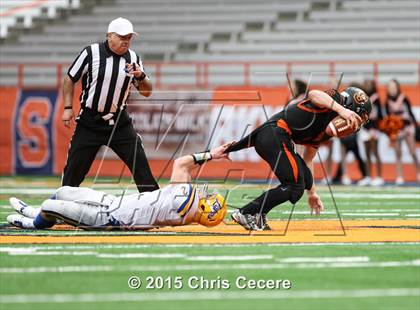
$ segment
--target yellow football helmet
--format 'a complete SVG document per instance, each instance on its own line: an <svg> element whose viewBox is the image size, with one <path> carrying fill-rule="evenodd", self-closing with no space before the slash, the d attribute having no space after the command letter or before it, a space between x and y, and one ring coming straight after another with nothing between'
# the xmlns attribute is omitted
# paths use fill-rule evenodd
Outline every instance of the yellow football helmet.
<svg viewBox="0 0 420 310"><path fill-rule="evenodd" d="M215 226L222 222L227 212L227 205L225 204L225 200L223 196L219 194L213 194L199 200L198 211L199 215L198 219L198 223L204 226L208 227Z"/></svg>

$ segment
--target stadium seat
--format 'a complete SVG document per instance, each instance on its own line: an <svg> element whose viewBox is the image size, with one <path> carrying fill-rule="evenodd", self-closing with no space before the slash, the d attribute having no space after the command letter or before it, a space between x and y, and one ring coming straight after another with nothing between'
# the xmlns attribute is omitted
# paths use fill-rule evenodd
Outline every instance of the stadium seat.
<svg viewBox="0 0 420 310"><path fill-rule="evenodd" d="M56 0L52 1L36 2L28 0L2 0L0 7L0 38L4 38L8 36L9 30L12 27L17 26L20 20L22 20L22 26L27 29L33 27L33 21L35 18L46 17L49 19L53 19L57 17L57 13L58 9L77 9L80 5L80 0Z"/></svg>

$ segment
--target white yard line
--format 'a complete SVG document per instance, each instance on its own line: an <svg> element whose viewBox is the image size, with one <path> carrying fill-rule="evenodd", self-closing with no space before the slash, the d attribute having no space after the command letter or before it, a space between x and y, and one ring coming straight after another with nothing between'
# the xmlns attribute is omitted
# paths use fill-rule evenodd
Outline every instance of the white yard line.
<svg viewBox="0 0 420 310"><path fill-rule="evenodd" d="M233 255L211 256L191 256L181 253L101 253L94 251L47 251L43 250L39 251L33 248L15 248L11 247L9 248L0 248L0 252L6 252L10 255L15 256L95 256L99 258L116 259L151 258L160 259L175 258L184 259L190 261L239 261L262 260L272 260L274 255L242 255L238 256Z"/></svg>
<svg viewBox="0 0 420 310"><path fill-rule="evenodd" d="M134 272L162 272L208 270L261 270L284 269L320 269L343 268L384 268L420 266L420 259L416 260L402 261L367 262L362 262L312 263L299 263L293 264L289 263L277 264L264 264L260 263L250 264L218 264L176 265L154 265L150 266L134 265L123 265L119 266L107 265L89 265L67 266L57 266L59 267L45 266L18 268L10 267L0 268L0 273L6 274L7 273L15 274L28 273L73 273L114 271L117 272L129 271Z"/></svg>
<svg viewBox="0 0 420 310"><path fill-rule="evenodd" d="M125 258L131 259L134 258L153 258L157 259L178 258L185 258L187 255L179 253L161 253L157 254L151 253L124 253L120 254L108 253L95 253L96 257L101 258L118 258L116 259Z"/></svg>
<svg viewBox="0 0 420 310"><path fill-rule="evenodd" d="M365 256L349 256L345 257L290 257L286 258L276 259L276 261L283 263L306 263L311 262L318 263L339 262L337 263L344 262L366 262L370 261L369 257Z"/></svg>
<svg viewBox="0 0 420 310"><path fill-rule="evenodd" d="M398 213L357 213L354 212L350 213L341 213L341 215L346 216L396 216L400 214Z"/></svg>
<svg viewBox="0 0 420 310"><path fill-rule="evenodd" d="M31 251L38 250L79 250L86 249L84 250L95 249L129 249L148 248L152 249L165 248L178 248L223 247L260 247L263 245L258 243L244 244L237 244L234 243L230 244L106 244L84 245L65 244L63 245L25 245L25 247L5 245L7 246L0 245L0 252L7 252L19 249ZM408 246L419 246L420 242L372 242L360 243L354 242L346 243L340 242L322 243L318 242L312 243L305 242L307 243L266 243L262 246L273 247L294 247L301 246L305 247L332 246L373 246L371 245L382 246L386 245L391 246L399 245Z"/></svg>
<svg viewBox="0 0 420 310"><path fill-rule="evenodd" d="M400 215L400 212L396 213L396 212L383 213L371 211L371 213L363 212L365 210L348 210L350 211L339 210L340 214L340 215L344 216L363 217L361 216L378 217L392 217L399 216L401 217L399 218L408 217L406 216L411 217L408 215L402 214ZM290 215L291 211L291 210L284 211L276 210L272 210L271 209L270 214L272 213L284 215ZM305 211L295 211L294 210L293 215L309 215L311 211L307 210ZM322 215L337 215L337 211L324 211L323 210ZM229 214L234 212L234 210L228 210ZM271 221L275 221L280 219L268 219ZM404 212L411 212L415 210L413 210L407 210ZM411 216L415 217L420 215L411 215ZM389 211L393 211L391 210L386 210Z"/></svg>
<svg viewBox="0 0 420 310"><path fill-rule="evenodd" d="M352 219L348 218L344 218L344 220L364 220L403 220L408 219L403 215L402 215L398 217L394 217L390 218L385 216L383 217L380 216L376 217L372 216L368 217L355 217ZM310 219L301 219L304 220L312 220ZM336 218L335 220L337 220Z"/></svg>
<svg viewBox="0 0 420 310"><path fill-rule="evenodd" d="M354 213L370 213L374 214L378 212L390 212L394 213L415 212L419 210L417 209L366 209L362 208L358 209L343 209L339 208L340 213L341 212ZM271 213L290 214L291 210L285 210L283 207L283 210L280 206L278 209L274 209L269 212ZM292 212L295 214L308 214L309 210L299 211L294 210L296 211ZM324 214L336 214L336 212L334 211L325 211L321 213ZM235 210L228 210L229 212L233 212Z"/></svg>
<svg viewBox="0 0 420 310"><path fill-rule="evenodd" d="M420 200L420 194L412 193L393 194L367 193L345 193L341 192L335 193L333 192L334 197L337 198L349 198L370 199L399 199L397 200L404 199L416 199Z"/></svg>
<svg viewBox="0 0 420 310"><path fill-rule="evenodd" d="M185 258L187 255L180 253L123 253L119 254L111 253L99 253L95 251L45 251L45 249L40 251L36 248L15 248L11 247L9 248L0 248L0 252L6 252L10 255L15 256L95 256L99 258L119 258L117 259L126 258L130 259L135 258L160 258L164 259L171 258Z"/></svg>
<svg viewBox="0 0 420 310"><path fill-rule="evenodd" d="M7 251L9 255L16 256L96 256L97 252L91 251L39 251L30 249L24 250L26 249L19 249L15 251L11 249Z"/></svg>
<svg viewBox="0 0 420 310"><path fill-rule="evenodd" d="M352 290L311 290L301 291L297 290L281 291L276 290L268 291L267 290L259 291L243 290L245 291L226 291L228 290L196 292L198 291L184 292L180 291L174 292L150 293L139 292L127 293L96 293L74 294L45 294L31 295L21 294L0 296L0 303L6 304L25 303L69 303L102 302L166 301L227 300L254 300L299 299L318 299L322 298L326 299L349 298L397 297L420 296L420 290L416 288L394 288L390 289L374 289ZM236 284L230 283L233 287Z"/></svg>
<svg viewBox="0 0 420 310"><path fill-rule="evenodd" d="M273 255L243 255L239 256L192 256L186 257L186 260L191 261L237 261L258 260L264 260L273 259Z"/></svg>
<svg viewBox="0 0 420 310"><path fill-rule="evenodd" d="M341 215L354 216L396 216L400 214L398 213L374 213L376 212L369 213L365 213L367 212L362 213L363 210L349 210L352 212L347 212L343 210L339 210ZM293 214L298 215L306 215L311 214L309 210L305 211L294 211ZM325 215L328 214L337 214L337 212L335 211L324 211L321 213ZM286 211L284 211L276 212L277 213L286 214L286 215L290 214L290 210ZM234 211L232 210L228 210L232 212ZM275 213L274 209L273 211L270 212L270 213L274 211Z"/></svg>
<svg viewBox="0 0 420 310"><path fill-rule="evenodd" d="M358 210L357 209L353 210L354 209L340 209L340 211L345 212L412 212L418 210L418 208L409 209L411 208L403 209L366 209L362 208ZM383 203L378 203L381 204ZM417 202L416 205L418 204ZM394 202L393 204L395 204Z"/></svg>
<svg viewBox="0 0 420 310"><path fill-rule="evenodd" d="M20 195L18 194L27 195L52 195L55 191L57 189L52 188L48 189L49 188L3 188L1 189L0 190L0 194L7 195Z"/></svg>

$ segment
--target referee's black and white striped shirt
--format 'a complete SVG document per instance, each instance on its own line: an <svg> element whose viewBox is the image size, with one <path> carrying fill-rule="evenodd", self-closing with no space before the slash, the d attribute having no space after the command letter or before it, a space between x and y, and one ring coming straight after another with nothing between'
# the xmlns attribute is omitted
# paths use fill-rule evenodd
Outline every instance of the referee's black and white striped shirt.
<svg viewBox="0 0 420 310"><path fill-rule="evenodd" d="M82 91L80 99L82 109L88 108L101 114L116 113L119 109L124 107L130 91L130 86L133 81L133 76L126 73L125 68L127 63L135 64L139 66L141 71L144 71L142 62L138 55L133 51L129 50L123 55L118 55L112 52L109 47L107 41L100 43L95 43L83 49L68 70L68 75L75 84L82 77Z"/></svg>

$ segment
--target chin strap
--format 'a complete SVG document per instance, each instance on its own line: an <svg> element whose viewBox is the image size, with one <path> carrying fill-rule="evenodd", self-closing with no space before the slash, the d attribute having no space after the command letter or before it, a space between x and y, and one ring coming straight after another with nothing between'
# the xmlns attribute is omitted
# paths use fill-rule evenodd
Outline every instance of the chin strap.
<svg viewBox="0 0 420 310"><path fill-rule="evenodd" d="M212 158L212 156L209 150L207 150L207 151L199 153L191 154L194 160L194 163L197 164L201 165L205 163L206 161L210 161Z"/></svg>

